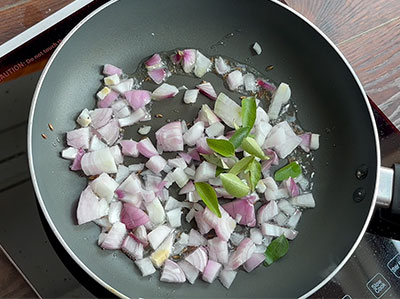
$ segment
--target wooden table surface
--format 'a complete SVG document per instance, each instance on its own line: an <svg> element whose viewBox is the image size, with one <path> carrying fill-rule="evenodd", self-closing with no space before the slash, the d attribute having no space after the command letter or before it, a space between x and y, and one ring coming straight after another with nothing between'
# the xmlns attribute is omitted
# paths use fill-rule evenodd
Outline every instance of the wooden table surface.
<svg viewBox="0 0 400 299"><path fill-rule="evenodd" d="M305 16L315 24L338 46L355 70L368 94L396 126L400 129L400 0L286 0L287 4ZM74 0L0 0L0 45ZM34 293L19 273L0 251L0 298L23 297L37 297ZM0 133L6 128L0 127Z"/></svg>

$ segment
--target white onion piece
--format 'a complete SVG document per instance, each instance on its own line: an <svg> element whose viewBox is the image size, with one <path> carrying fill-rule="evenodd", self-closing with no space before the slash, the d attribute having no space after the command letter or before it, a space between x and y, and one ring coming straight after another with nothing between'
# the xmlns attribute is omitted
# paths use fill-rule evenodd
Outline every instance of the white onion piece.
<svg viewBox="0 0 400 299"><path fill-rule="evenodd" d="M204 122L206 126L209 126L215 123L219 123L220 121L220 120L211 109L207 104L203 104L198 114L198 120Z"/></svg>
<svg viewBox="0 0 400 299"><path fill-rule="evenodd" d="M186 144L190 146L191 146L195 145L197 140L201 137L204 131L205 125L204 127L204 122L200 121L199 121L193 125L183 136L183 139Z"/></svg>
<svg viewBox="0 0 400 299"><path fill-rule="evenodd" d="M271 191L276 191L278 190L278 186L273 178L269 176L270 177L267 177L263 179L262 180L267 188L273 190Z"/></svg>
<svg viewBox="0 0 400 299"><path fill-rule="evenodd" d="M109 148L105 148L99 150L87 153L82 157L81 163L82 169L87 176L100 174L104 172L107 173L117 173L117 168L114 159Z"/></svg>
<svg viewBox="0 0 400 299"><path fill-rule="evenodd" d="M265 259L265 257L264 253L253 253L253 254L243 265L244 270L247 272L251 272L261 264L262 264Z"/></svg>
<svg viewBox="0 0 400 299"><path fill-rule="evenodd" d="M163 270L161 274L160 281L172 283L182 283L186 281L186 277L185 274L178 264L168 259L165 262Z"/></svg>
<svg viewBox="0 0 400 299"><path fill-rule="evenodd" d="M90 134L89 128L81 128L79 129L78 129L67 132L67 144L72 147L79 149L80 148L84 149L88 149L89 148L89 144Z"/></svg>
<svg viewBox="0 0 400 299"><path fill-rule="evenodd" d="M179 195L186 194L190 192L194 192L195 190L195 189L194 185L192 181L189 181L184 187L180 189L179 194Z"/></svg>
<svg viewBox="0 0 400 299"><path fill-rule="evenodd" d="M223 120L226 125L232 128L235 128L235 124L239 126L242 124L241 115L241 107L227 96L223 93L222 92L218 95L214 108L214 112L217 116Z"/></svg>
<svg viewBox="0 0 400 299"><path fill-rule="evenodd" d="M270 133L268 134L266 139L262 147L265 148L273 148L285 142L286 138L286 134L284 128L275 126L270 130Z"/></svg>
<svg viewBox="0 0 400 299"><path fill-rule="evenodd" d="M168 152L173 151L183 151L183 144L182 129L180 121L176 121L165 125L158 130L155 134L157 141L157 146L161 146L163 150Z"/></svg>
<svg viewBox="0 0 400 299"><path fill-rule="evenodd" d="M112 225L109 221L107 216L100 218L92 221L103 229L101 230L103 231L109 231L110 228L111 230ZM99 245L102 243L101 241ZM104 240L103 238L102 242Z"/></svg>
<svg viewBox="0 0 400 299"><path fill-rule="evenodd" d="M307 193L291 198L289 201L292 205L305 208L314 208L315 206L315 201L313 197L312 193Z"/></svg>
<svg viewBox="0 0 400 299"><path fill-rule="evenodd" d="M232 72L227 76L226 81L230 90L233 91L237 90L239 87L243 85L243 77L241 71L237 70L236 70Z"/></svg>
<svg viewBox="0 0 400 299"><path fill-rule="evenodd" d="M201 163L196 170L194 182L205 182L212 178L215 178L216 169L216 165L210 163L206 161L205 161Z"/></svg>
<svg viewBox="0 0 400 299"><path fill-rule="evenodd" d="M126 101L124 100L119 100L114 102L111 107L113 111L114 117L119 119L122 118L128 117L131 113L131 111Z"/></svg>
<svg viewBox="0 0 400 299"><path fill-rule="evenodd" d="M139 152L137 148L137 142L132 140L121 140L119 143L121 144L122 150L122 154L126 156L137 157L139 156Z"/></svg>
<svg viewBox="0 0 400 299"><path fill-rule="evenodd" d="M196 86L196 88L198 88L200 92L201 93L206 96L212 100L216 100L217 96L217 95L213 87L210 82L205 82Z"/></svg>
<svg viewBox="0 0 400 299"><path fill-rule="evenodd" d="M121 222L125 224L127 229L134 229L140 225L144 225L149 222L149 217L144 211L129 203L124 203L120 214Z"/></svg>
<svg viewBox="0 0 400 299"><path fill-rule="evenodd" d="M174 180L180 188L184 187L187 183L189 181L189 177L187 175L184 171L184 170L180 168L176 168L172 173L172 175Z"/></svg>
<svg viewBox="0 0 400 299"><path fill-rule="evenodd" d="M139 109L135 111L128 116L123 118L118 119L118 120L120 127L123 127L130 126L138 122L143 119L146 115L147 111L142 108L139 108Z"/></svg>
<svg viewBox="0 0 400 299"><path fill-rule="evenodd" d="M260 224L269 221L275 217L279 212L279 209L277 203L273 200L268 203L269 204L264 205L258 209L257 214L257 223Z"/></svg>
<svg viewBox="0 0 400 299"><path fill-rule="evenodd" d="M164 209L161 204L161 203L158 198L154 198L153 200L149 202L145 202L145 206L148 213L149 217L150 220L153 225L157 225L161 223L165 220L165 213Z"/></svg>
<svg viewBox="0 0 400 299"><path fill-rule="evenodd" d="M269 107L268 114L271 120L274 120L278 118L282 105L286 104L289 101L291 94L290 86L285 83L281 83L275 92L272 97L270 106Z"/></svg>
<svg viewBox="0 0 400 299"><path fill-rule="evenodd" d="M118 75L117 74L113 74L113 75L108 76L104 78L104 84L107 85L114 85L119 83L120 81L120 79Z"/></svg>
<svg viewBox="0 0 400 299"><path fill-rule="evenodd" d="M291 216L292 215L294 214L296 210L287 200L283 199L281 199L278 204L279 209L287 215Z"/></svg>
<svg viewBox="0 0 400 299"><path fill-rule="evenodd" d="M185 91L184 96L184 100L183 98L184 103L189 104L195 103L197 99L199 91L198 89L189 89Z"/></svg>
<svg viewBox="0 0 400 299"><path fill-rule="evenodd" d="M200 52L197 49L196 54L196 60L194 68L194 75L200 78L204 76L210 69L212 64L211 60L205 56Z"/></svg>
<svg viewBox="0 0 400 299"><path fill-rule="evenodd" d="M319 147L319 139L320 135L318 134L311 134L310 145L310 149L313 150L317 150Z"/></svg>
<svg viewBox="0 0 400 299"><path fill-rule="evenodd" d="M127 100L131 106L134 110L137 110L144 107L151 101L151 92L146 90L129 90L124 93L124 95Z"/></svg>
<svg viewBox="0 0 400 299"><path fill-rule="evenodd" d="M146 68L147 69L151 70L152 69L160 68L162 66L162 62L161 57L158 53L156 53L153 55L144 63Z"/></svg>
<svg viewBox="0 0 400 299"><path fill-rule="evenodd" d="M205 281L209 283L212 283L218 275L221 270L222 266L221 264L217 262L212 260L208 260L208 262L203 272L202 279Z"/></svg>
<svg viewBox="0 0 400 299"><path fill-rule="evenodd" d="M251 73L247 73L243 76L243 80L244 86L246 91L255 92L257 89L257 82L255 76Z"/></svg>
<svg viewBox="0 0 400 299"><path fill-rule="evenodd" d="M120 249L123 241L127 233L127 232L126 228L124 224L120 222L117 222L112 225L112 227L108 233L107 233L105 238L101 245L102 248L111 250Z"/></svg>
<svg viewBox="0 0 400 299"><path fill-rule="evenodd" d="M201 234L205 234L209 232L212 228L204 219L203 216L204 209L203 211L199 211L195 213L195 217L194 215L197 225L197 226Z"/></svg>
<svg viewBox="0 0 400 299"><path fill-rule="evenodd" d="M182 260L178 262L178 264L183 271L185 275L187 280L192 284L194 284L194 283L197 278L199 274L199 270L186 261L184 260Z"/></svg>
<svg viewBox="0 0 400 299"><path fill-rule="evenodd" d="M112 178L107 174L106 173L102 173L101 175L94 180L93 180L91 184L90 184L93 191L96 195L109 201L111 200L114 194L114 191L118 188L119 184Z"/></svg>
<svg viewBox="0 0 400 299"><path fill-rule="evenodd" d="M224 131L225 128L223 124L219 122L215 122L217 123L214 123L207 128L206 127L205 131L208 137L213 138L213 137L223 135Z"/></svg>
<svg viewBox="0 0 400 299"><path fill-rule="evenodd" d="M103 74L108 76L116 74L117 75L122 75L122 70L119 68L111 64L105 64L103 68Z"/></svg>
<svg viewBox="0 0 400 299"><path fill-rule="evenodd" d="M93 135L90 141L89 150L90 151L94 151L105 148L108 146L98 138L97 135Z"/></svg>
<svg viewBox="0 0 400 299"><path fill-rule="evenodd" d="M98 219L108 214L108 204L106 200L98 198L92 190L90 186L87 186L85 190L83 190L80 196L77 209L77 220L79 225Z"/></svg>
<svg viewBox="0 0 400 299"><path fill-rule="evenodd" d="M286 216L286 214L282 212L279 212L277 216L274 217L273 221L279 226L286 226L286 224L288 221L288 216Z"/></svg>
<svg viewBox="0 0 400 299"><path fill-rule="evenodd" d="M181 202L176 200L174 197L170 196L169 197L166 202L165 205L165 210L168 211L178 208L182 207L181 206Z"/></svg>
<svg viewBox="0 0 400 299"><path fill-rule="evenodd" d="M104 126L97 130L98 133L102 136L103 140L105 140L108 145L111 145L115 143L118 138L120 134L120 132L119 125L117 120L112 120L109 122Z"/></svg>
<svg viewBox="0 0 400 299"><path fill-rule="evenodd" d="M221 283L225 288L229 289L235 278L237 274L237 272L232 270L225 269L221 271L219 275L219 279Z"/></svg>
<svg viewBox="0 0 400 299"><path fill-rule="evenodd" d="M120 147L117 145L113 145L115 146L110 147L110 151L113 157L116 164L122 164L123 162L123 158Z"/></svg>
<svg viewBox="0 0 400 299"><path fill-rule="evenodd" d="M186 201L191 202L197 202L199 199L199 197L196 197L195 194L197 194L197 193L193 191L194 192L188 192L186 195Z"/></svg>
<svg viewBox="0 0 400 299"><path fill-rule="evenodd" d="M150 190L143 190L141 191L143 199L145 203L149 203L155 199L155 195L154 191Z"/></svg>
<svg viewBox="0 0 400 299"><path fill-rule="evenodd" d="M115 181L119 184L120 184L128 177L130 173L129 168L123 165L118 165L118 169L116 174Z"/></svg>
<svg viewBox="0 0 400 299"><path fill-rule="evenodd" d="M139 260L143 258L143 244L142 244L138 242L133 238L131 234L128 234L125 238L122 244L121 249L127 256L133 260Z"/></svg>
<svg viewBox="0 0 400 299"><path fill-rule="evenodd" d="M261 230L257 228L251 228L250 231L250 237L253 242L257 245L261 245L262 243L263 236Z"/></svg>
<svg viewBox="0 0 400 299"><path fill-rule="evenodd" d="M239 233L233 232L230 237L230 240L233 246L239 246L240 242L246 237L244 235Z"/></svg>
<svg viewBox="0 0 400 299"><path fill-rule="evenodd" d="M254 125L255 130L254 134L255 136L255 138L254 138L259 146L262 147L264 143L266 138L270 132L272 128L272 126L267 122L260 122Z"/></svg>
<svg viewBox="0 0 400 299"><path fill-rule="evenodd" d="M139 241L139 242L143 244L144 247L147 247L148 243L148 240L147 233L146 229L144 225L141 225L137 227L134 233L134 234Z"/></svg>
<svg viewBox="0 0 400 299"><path fill-rule="evenodd" d="M179 157L176 158L168 160L168 165L172 167L173 168L180 168L184 169L188 166L187 165L184 159Z"/></svg>
<svg viewBox="0 0 400 299"><path fill-rule="evenodd" d="M160 268L168 258L171 254L174 237L174 233L170 233L156 250L151 254L150 258L153 263L155 267Z"/></svg>
<svg viewBox="0 0 400 299"><path fill-rule="evenodd" d="M229 260L227 266L228 269L234 270L236 269L243 264L253 255L255 248L254 242L249 238L244 238L239 245L235 251L230 255Z"/></svg>
<svg viewBox="0 0 400 299"><path fill-rule="evenodd" d="M138 129L138 133L142 135L146 135L150 132L152 127L150 126L142 126Z"/></svg>
<svg viewBox="0 0 400 299"><path fill-rule="evenodd" d="M230 71L230 67L229 66L221 56L219 56L215 61L215 68L217 73L221 75L222 75Z"/></svg>
<svg viewBox="0 0 400 299"><path fill-rule="evenodd" d="M185 219L187 223L190 223L194 217L194 215L196 211L192 208L193 209L190 209L188 213L186 215Z"/></svg>
<svg viewBox="0 0 400 299"><path fill-rule="evenodd" d="M234 197L228 193L223 187L216 187L213 189L215 189L217 196L217 197L221 197L231 199Z"/></svg>
<svg viewBox="0 0 400 299"><path fill-rule="evenodd" d="M184 259L188 262L201 272L203 272L207 264L208 260L207 254L205 249L203 247L199 247L193 252Z"/></svg>
<svg viewBox="0 0 400 299"><path fill-rule="evenodd" d="M117 99L119 95L118 93L112 90L104 97L104 99L100 101L98 101L97 106L100 108L107 108L111 106L116 99L117 101Z"/></svg>
<svg viewBox="0 0 400 299"><path fill-rule="evenodd" d="M261 46L257 43L259 42L255 42L253 45L253 47L252 47L256 54L259 55L261 54L262 50Z"/></svg>
<svg viewBox="0 0 400 299"><path fill-rule="evenodd" d="M181 208L177 208L167 212L166 215L169 225L173 228L177 227L181 227L181 217L182 213Z"/></svg>
<svg viewBox="0 0 400 299"><path fill-rule="evenodd" d="M185 73L190 73L193 69L195 65L196 59L196 50L192 49L186 49L182 51L183 53L183 69Z"/></svg>
<svg viewBox="0 0 400 299"><path fill-rule="evenodd" d="M189 233L189 238L188 245L190 246L194 246L198 247L199 246L203 246L207 245L207 240L196 230L192 228Z"/></svg>
<svg viewBox="0 0 400 299"><path fill-rule="evenodd" d="M194 179L195 174L195 170L191 169L193 168L186 167L184 170L187 175L188 175L190 179Z"/></svg>
<svg viewBox="0 0 400 299"><path fill-rule="evenodd" d="M236 226L236 224L235 220L231 218L227 212L220 206L219 205L219 209L221 213L221 219L217 216L207 208L206 207L203 213L203 218L215 231L218 237L224 241L228 241L230 237L231 233L232 233Z"/></svg>
<svg viewBox="0 0 400 299"><path fill-rule="evenodd" d="M138 178L136 174L132 173L131 175L126 178L124 182L120 185L118 189L123 191L127 193L134 194L141 193L142 189L141 182L139 178Z"/></svg>
<svg viewBox="0 0 400 299"><path fill-rule="evenodd" d="M263 234L263 235L275 237L278 237L283 234L287 239L292 240L297 236L298 232L294 230L281 227L273 224L268 223L265 223L261 224L261 230Z"/></svg>
<svg viewBox="0 0 400 299"><path fill-rule="evenodd" d="M119 84L113 85L111 87L113 90L121 94L125 93L127 91L131 90L133 86L134 80L131 78L128 79L123 81L122 80Z"/></svg>
<svg viewBox="0 0 400 299"><path fill-rule="evenodd" d="M96 95L97 99L101 101L101 100L105 100L104 99L111 91L111 89L107 87L102 88L98 93L97 91ZM87 109L83 109L86 110L87 112ZM78 120L77 121L79 124ZM79 120L79 117L78 118Z"/></svg>
<svg viewBox="0 0 400 299"><path fill-rule="evenodd" d="M289 228L294 229L295 229L301 217L302 213L300 210L298 210L288 219L287 223L286 223Z"/></svg>
<svg viewBox="0 0 400 299"><path fill-rule="evenodd" d="M179 152L178 155L184 159L187 164L188 164L192 161L192 157L187 153L183 152Z"/></svg>
<svg viewBox="0 0 400 299"><path fill-rule="evenodd" d="M180 253L186 247L187 247L189 237L188 234L182 232L179 237L178 240L174 243L173 250L173 254L176 255Z"/></svg>
<svg viewBox="0 0 400 299"><path fill-rule="evenodd" d="M135 263L138 267L142 273L143 278L144 277L152 274L156 272L156 270L153 265L150 259L151 258L143 258L145 259L137 260L136 259Z"/></svg>
<svg viewBox="0 0 400 299"><path fill-rule="evenodd" d="M309 185L309 183L305 176L302 174L301 174L295 178L294 177L294 181L298 184L299 184L300 188L304 191L308 189Z"/></svg>
<svg viewBox="0 0 400 299"><path fill-rule="evenodd" d="M158 154L157 150L156 149L149 138L147 137L138 142L137 147L139 153L147 158L151 158L153 156L157 156Z"/></svg>
<svg viewBox="0 0 400 299"><path fill-rule="evenodd" d="M166 78L167 77L167 73L166 69L162 68L157 69L149 70L148 73L149 77L157 84L161 84Z"/></svg>
<svg viewBox="0 0 400 299"><path fill-rule="evenodd" d="M238 216L240 216L240 220L236 222L240 224L245 225L250 227L254 227L256 224L256 222L254 206L251 202L246 199L237 199L235 200L227 203L222 206L223 207L225 211L227 211L232 218L237 219Z"/></svg>
<svg viewBox="0 0 400 299"><path fill-rule="evenodd" d="M61 153L62 158L70 160L74 160L77 155L78 151L79 150L73 147L69 147L64 149L63 149Z"/></svg>
<svg viewBox="0 0 400 299"><path fill-rule="evenodd" d="M175 86L167 84L168 83L163 83L163 84L153 91L152 96L151 94L152 99L157 100L163 100L165 99L174 97L179 91Z"/></svg>
<svg viewBox="0 0 400 299"><path fill-rule="evenodd" d="M167 164L167 162L162 156L157 155L150 157L150 159L145 163L146 167L156 174L159 174L164 168Z"/></svg>
<svg viewBox="0 0 400 299"><path fill-rule="evenodd" d="M90 117L88 109L84 108L82 111L79 115L76 121L82 127L87 127L91 122L91 117Z"/></svg>
<svg viewBox="0 0 400 299"><path fill-rule="evenodd" d="M216 238L210 239L206 242L208 242L208 247L209 259L216 261L217 261L222 264L226 264L228 261L229 254L228 253L228 246L227 242L222 240L217 237Z"/></svg>
<svg viewBox="0 0 400 299"><path fill-rule="evenodd" d="M256 191L259 193L264 193L266 191L266 187L263 181L261 180L257 183L256 187Z"/></svg>
<svg viewBox="0 0 400 299"><path fill-rule="evenodd" d="M158 248L161 243L165 240L170 233L172 229L165 225L161 225L157 227L149 233L148 234L148 240L150 244L150 245L154 250Z"/></svg>

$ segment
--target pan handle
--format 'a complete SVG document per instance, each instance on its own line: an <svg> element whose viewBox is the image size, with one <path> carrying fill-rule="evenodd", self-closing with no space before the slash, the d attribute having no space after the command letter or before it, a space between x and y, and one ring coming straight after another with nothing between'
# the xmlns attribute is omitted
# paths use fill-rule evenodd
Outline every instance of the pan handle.
<svg viewBox="0 0 400 299"><path fill-rule="evenodd" d="M396 215L400 215L400 164L394 164L393 168L381 167L380 170L380 178L378 186L377 202L376 203L377 207L389 209L391 213Z"/></svg>

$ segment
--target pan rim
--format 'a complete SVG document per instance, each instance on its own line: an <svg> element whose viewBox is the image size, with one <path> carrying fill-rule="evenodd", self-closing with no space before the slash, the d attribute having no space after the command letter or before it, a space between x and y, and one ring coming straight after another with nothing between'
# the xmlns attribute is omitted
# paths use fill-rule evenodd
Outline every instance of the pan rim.
<svg viewBox="0 0 400 299"><path fill-rule="evenodd" d="M88 268L73 251L65 241L60 233L57 229L47 209L44 201L41 195L34 168L32 142L33 119L38 98L42 85L51 66L58 54L74 33L89 20L101 11L120 0L111 0L92 12L78 23L66 36L55 50L46 65L41 74L35 89L30 109L28 121L27 143L28 151L28 160L29 168L33 185L37 199L45 217L57 239L68 253L79 266L97 282L113 294L121 298L130 298L130 297L113 288ZM337 53L348 69L356 82L364 99L370 118L374 134L376 153L377 169L375 182L375 186L370 208L365 222L355 242L347 254L335 269L328 274L322 281L306 293L298 298L306 298L310 296L320 289L340 271L350 258L358 246L366 231L373 214L375 208L377 196L377 188L380 176L379 167L381 166L380 149L377 126L374 118L372 109L364 89L358 77L350 64L335 44L315 25L304 16L290 7L277 0L267 0L285 9L303 21L318 33L331 47Z"/></svg>

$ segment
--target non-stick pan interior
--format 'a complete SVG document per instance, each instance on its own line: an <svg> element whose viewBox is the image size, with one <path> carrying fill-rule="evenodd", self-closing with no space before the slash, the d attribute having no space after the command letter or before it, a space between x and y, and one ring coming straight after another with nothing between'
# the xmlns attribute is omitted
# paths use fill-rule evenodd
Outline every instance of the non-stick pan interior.
<svg viewBox="0 0 400 299"><path fill-rule="evenodd" d="M354 77L338 53L307 23L279 5L266 0L240 1L219 0L187 1L143 1L121 0L101 11L81 26L67 41L54 59L43 80L33 112L31 147L34 175L38 188L38 196L52 223L75 257L101 280L128 297L294 297L303 295L312 289L331 273L346 256L362 230L370 209L374 191L378 159L373 127L363 95ZM68 170L69 162L61 159L59 153L64 145L65 132L75 127L74 119L84 107L95 107L94 95L101 84L101 66L107 62L122 67L127 73L133 73L141 60L155 52L171 50L176 48L197 48L207 55L224 55L251 65L276 82L287 82L292 88L292 99L298 106L298 117L304 129L321 134L321 147L315 154L315 176L313 193L317 204L316 208L305 212L298 227L299 237L291 243L288 255L268 268L262 266L249 274L240 271L229 291L218 283L208 284L200 280L194 285L160 283L158 275L142 278L134 263L121 253L102 250L96 245L99 229L95 224L76 226L75 211L78 198L87 180ZM169 119L190 118L196 109L182 107L180 96L172 100L167 100L158 109ZM363 163L369 170L366 179L358 180L355 175L356 168ZM366 196L361 202L353 201L353 193L358 188L364 188ZM173 84L194 84L201 80L173 77ZM254 56L249 47L256 41L262 46L263 52L260 56ZM206 78L215 84L217 91L226 91L214 75L208 74ZM47 123L52 123L56 131L48 133L48 139L44 140L40 135L47 130ZM273 64L275 69L267 73L264 67ZM135 127L128 136L135 138Z"/></svg>

